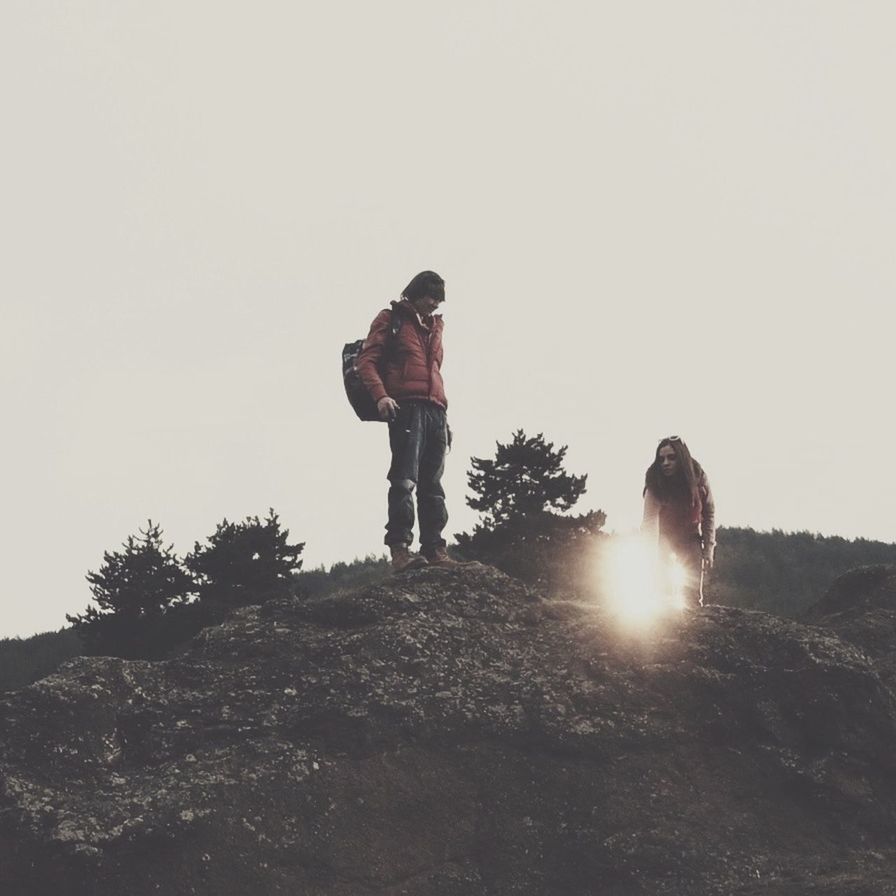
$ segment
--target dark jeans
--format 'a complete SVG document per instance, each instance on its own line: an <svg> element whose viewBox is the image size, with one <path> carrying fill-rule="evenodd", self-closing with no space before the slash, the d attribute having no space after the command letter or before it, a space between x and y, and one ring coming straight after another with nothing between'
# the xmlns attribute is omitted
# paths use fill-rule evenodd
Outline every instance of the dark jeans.
<svg viewBox="0 0 896 896"><path fill-rule="evenodd" d="M413 539L414 513L413 491L417 489L417 508L419 516L421 548L425 550L446 545L441 535L448 519L444 491L441 484L448 442L446 413L443 409L428 401L406 400L399 402L400 408L395 420L389 423L389 436L392 459L389 471L388 514L385 541L387 545L410 545Z"/></svg>

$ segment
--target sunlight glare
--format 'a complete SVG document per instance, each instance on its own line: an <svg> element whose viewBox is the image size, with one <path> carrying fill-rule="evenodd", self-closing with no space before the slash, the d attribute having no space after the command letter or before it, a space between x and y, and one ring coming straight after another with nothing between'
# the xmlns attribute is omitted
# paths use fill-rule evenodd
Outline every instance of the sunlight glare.
<svg viewBox="0 0 896 896"><path fill-rule="evenodd" d="M673 560L665 575L660 567L656 549L639 536L624 536L615 538L604 560L604 590L610 608L623 624L639 627L646 627L656 622L671 611L685 609L684 587L686 580L686 572L679 562Z"/></svg>

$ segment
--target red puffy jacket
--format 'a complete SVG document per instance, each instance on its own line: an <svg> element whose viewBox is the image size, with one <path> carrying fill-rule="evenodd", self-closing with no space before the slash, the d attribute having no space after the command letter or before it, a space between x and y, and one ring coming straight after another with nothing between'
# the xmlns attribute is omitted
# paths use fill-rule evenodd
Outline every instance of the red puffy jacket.
<svg viewBox="0 0 896 896"><path fill-rule="evenodd" d="M375 318L356 362L356 368L362 381L376 403L386 395L399 402L403 399L424 399L447 409L447 402L440 370L443 357L442 337L443 321L440 314L422 319L407 300L392 303L392 310L384 309ZM391 335L393 313L399 315L400 327L395 336Z"/></svg>

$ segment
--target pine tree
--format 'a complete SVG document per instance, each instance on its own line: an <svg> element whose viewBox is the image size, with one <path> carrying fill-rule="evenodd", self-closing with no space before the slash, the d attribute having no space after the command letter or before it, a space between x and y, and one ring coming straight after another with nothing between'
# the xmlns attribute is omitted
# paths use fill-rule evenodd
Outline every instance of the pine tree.
<svg viewBox="0 0 896 896"><path fill-rule="evenodd" d="M566 473L563 468L567 445L555 450L552 442L546 442L542 433L534 437L527 437L523 430L518 430L509 444L497 443L495 459L471 458L472 469L467 475L469 488L477 495L467 499L468 506L485 514L485 524L492 528L551 510L568 511L585 491L586 475L576 476Z"/></svg>
<svg viewBox="0 0 896 896"><path fill-rule="evenodd" d="M472 534L458 533L455 537L459 552L468 559L483 561L525 581L555 590L575 588L590 577L590 559L593 546L607 517L600 509L577 516L561 515L573 507L585 490L586 476L570 475L563 468L567 447L556 448L540 434L529 438L519 429L508 444L497 443L495 459L471 458L472 469L468 473L468 483L475 496L467 499L468 505L484 515Z"/></svg>
<svg viewBox="0 0 896 896"><path fill-rule="evenodd" d="M181 567L171 545L163 546L161 527L149 520L146 530L139 530L139 536L129 536L122 546L124 551L104 552L104 561L98 572L89 571L86 577L99 611L94 610L95 614L116 613L137 617L164 609L176 604L186 602L192 589L192 579ZM81 617L68 617L70 622L76 623Z"/></svg>
<svg viewBox="0 0 896 896"><path fill-rule="evenodd" d="M89 571L86 577L97 606L88 606L83 614L65 616L82 638L89 652L99 652L125 656L138 654L143 648L136 646L150 637L167 611L188 601L193 589L193 580L181 566L171 546L164 546L161 527L149 520L146 530L139 530L139 536L128 536L120 551L104 552L104 561L98 572Z"/></svg>
<svg viewBox="0 0 896 896"><path fill-rule="evenodd" d="M268 515L263 521L256 516L250 516L240 523L229 522L226 518L217 525L215 533L208 537L206 545L195 544L194 551L185 558L185 565L194 575L201 604L228 607L260 603L271 597L290 593L294 574L301 568L302 562L299 558L305 543L288 544L289 529L281 530L278 515L271 508Z"/></svg>

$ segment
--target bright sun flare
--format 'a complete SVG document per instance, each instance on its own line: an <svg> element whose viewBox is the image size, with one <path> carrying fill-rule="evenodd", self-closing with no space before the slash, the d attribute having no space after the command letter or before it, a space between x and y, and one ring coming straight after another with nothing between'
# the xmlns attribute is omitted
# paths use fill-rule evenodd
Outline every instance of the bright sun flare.
<svg viewBox="0 0 896 896"><path fill-rule="evenodd" d="M640 536L617 537L609 547L603 563L605 592L610 609L626 624L637 626L650 625L671 612L680 611L685 608L684 587L686 583L686 571L680 563L673 559L669 567L662 569L656 551Z"/></svg>

